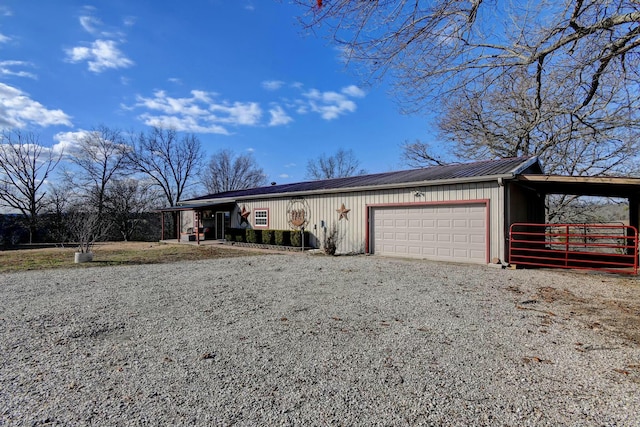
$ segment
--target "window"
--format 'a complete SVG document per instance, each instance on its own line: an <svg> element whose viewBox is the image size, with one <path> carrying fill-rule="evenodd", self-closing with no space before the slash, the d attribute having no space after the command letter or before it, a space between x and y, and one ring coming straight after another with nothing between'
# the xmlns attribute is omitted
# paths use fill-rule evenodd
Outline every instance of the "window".
<svg viewBox="0 0 640 427"><path fill-rule="evenodd" d="M268 213L269 213L267 209L256 209L254 212L255 224L253 224L257 227L268 227Z"/></svg>

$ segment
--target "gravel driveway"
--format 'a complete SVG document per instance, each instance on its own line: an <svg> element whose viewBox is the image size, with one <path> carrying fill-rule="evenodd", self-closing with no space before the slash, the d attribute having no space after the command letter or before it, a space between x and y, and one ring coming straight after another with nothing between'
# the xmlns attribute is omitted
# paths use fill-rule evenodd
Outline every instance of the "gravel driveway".
<svg viewBox="0 0 640 427"><path fill-rule="evenodd" d="M487 267L364 257L334 257L291 255L261 255L174 264L39 271L0 275L0 425L513 425L631 426L640 424L640 347L633 337L607 327L607 319L599 319L597 309L578 311L579 304L603 300L624 302L640 295L638 279L554 271L502 270Z"/></svg>

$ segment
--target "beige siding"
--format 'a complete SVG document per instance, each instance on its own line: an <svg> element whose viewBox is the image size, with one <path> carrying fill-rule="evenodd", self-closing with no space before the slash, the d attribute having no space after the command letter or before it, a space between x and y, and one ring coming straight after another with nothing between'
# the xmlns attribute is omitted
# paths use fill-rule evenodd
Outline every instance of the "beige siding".
<svg viewBox="0 0 640 427"><path fill-rule="evenodd" d="M467 200L489 200L489 214L490 258L496 257L503 259L505 243L504 234L504 189L495 182L476 183L397 189L351 192L304 196L309 209L307 230L313 233L312 244L320 246L323 235L320 225L323 220L328 227L335 223L342 237L342 241L338 249L339 253L364 253L367 230L366 205L389 205L413 203L428 203ZM245 206L253 213L248 217L250 224L254 228L255 220L253 212L257 209L269 209L269 229L289 229L287 209L293 197L288 198L262 199L238 201L238 210ZM347 215L348 219L339 220L338 210L343 203L350 211ZM238 226L238 211L232 213L232 226Z"/></svg>

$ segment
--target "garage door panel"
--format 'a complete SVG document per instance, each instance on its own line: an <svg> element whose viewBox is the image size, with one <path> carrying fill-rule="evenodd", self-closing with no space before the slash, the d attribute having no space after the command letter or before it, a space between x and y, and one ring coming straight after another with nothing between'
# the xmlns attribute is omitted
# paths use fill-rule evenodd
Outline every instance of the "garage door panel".
<svg viewBox="0 0 640 427"><path fill-rule="evenodd" d="M470 243L475 244L483 244L483 246L486 242L486 239L484 235L479 235L474 234L470 235Z"/></svg>
<svg viewBox="0 0 640 427"><path fill-rule="evenodd" d="M418 230L421 226L421 222L420 219L409 219L407 225L410 228L418 228Z"/></svg>
<svg viewBox="0 0 640 427"><path fill-rule="evenodd" d="M439 233L437 235L437 241L440 243L450 243L452 238L453 237L449 234L445 234Z"/></svg>
<svg viewBox="0 0 640 427"><path fill-rule="evenodd" d="M456 243L468 243L469 241L469 236L466 234L454 234L453 237L453 242Z"/></svg>
<svg viewBox="0 0 640 427"><path fill-rule="evenodd" d="M451 228L451 221L448 219L438 219L437 221L437 225L435 225L439 228Z"/></svg>
<svg viewBox="0 0 640 427"><path fill-rule="evenodd" d="M423 206L404 208L372 208L373 225L371 246L373 253L390 256L403 256L462 262L485 263L487 259L486 246L487 239L486 206L482 204L458 204L443 206Z"/></svg>

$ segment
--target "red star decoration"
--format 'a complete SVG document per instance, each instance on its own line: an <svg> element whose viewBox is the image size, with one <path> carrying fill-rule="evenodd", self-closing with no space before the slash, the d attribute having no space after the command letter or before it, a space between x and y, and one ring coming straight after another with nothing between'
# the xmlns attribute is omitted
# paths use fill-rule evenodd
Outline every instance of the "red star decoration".
<svg viewBox="0 0 640 427"><path fill-rule="evenodd" d="M348 220L348 216L347 215L350 211L350 209L346 209L344 202L339 209L335 210L340 214L339 219L340 220L344 218L347 220Z"/></svg>
<svg viewBox="0 0 640 427"><path fill-rule="evenodd" d="M247 223L248 225L248 218L251 212L250 211L246 209L246 205L243 205L241 212L239 213L240 217L240 224Z"/></svg>

